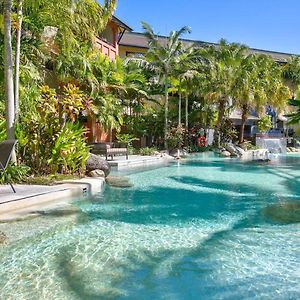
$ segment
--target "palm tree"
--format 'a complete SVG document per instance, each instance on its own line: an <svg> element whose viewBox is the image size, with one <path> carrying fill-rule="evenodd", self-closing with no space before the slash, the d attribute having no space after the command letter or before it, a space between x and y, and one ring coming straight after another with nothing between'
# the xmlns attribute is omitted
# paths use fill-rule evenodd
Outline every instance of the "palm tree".
<svg viewBox="0 0 300 300"><path fill-rule="evenodd" d="M149 49L146 54L146 59L150 64L155 71L163 85L164 91L165 120L164 123L164 145L167 149L168 118L168 114L169 106L168 100L169 94L170 78L173 73L178 62L178 57L182 50L182 43L179 37L185 33L190 32L190 29L186 27L182 27L179 31L172 31L169 36L165 43L160 42L157 37L154 33L152 28L146 23L142 21L142 25L149 43Z"/></svg>
<svg viewBox="0 0 300 300"><path fill-rule="evenodd" d="M288 119L289 117L288 123L291 124L300 124L300 100L292 99L289 102L289 104L297 108L297 110L296 111L292 113L287 115Z"/></svg>
<svg viewBox="0 0 300 300"><path fill-rule="evenodd" d="M291 90L292 94L292 98L294 99L299 85L300 85L300 56L292 56L284 67L283 72L283 77L285 81L286 85L287 84Z"/></svg>
<svg viewBox="0 0 300 300"><path fill-rule="evenodd" d="M58 34L60 42L59 46L63 57L66 59L71 50L76 46L77 51L81 50L79 41L90 41L91 47L93 47L93 42L97 34L102 31L115 10L117 1L115 0L105 0L102 6L95 1L79 0L64 1L56 0L51 1L41 0L18 0L17 5L17 13L18 19L16 31L15 75L15 110L16 118L18 118L19 104L19 72L22 35L22 29L23 13L26 17L31 16L35 17L38 21L39 35L46 25L58 26Z"/></svg>
<svg viewBox="0 0 300 300"><path fill-rule="evenodd" d="M246 46L234 43L228 44L225 40L221 40L218 47L212 46L204 50L203 55L207 58L208 62L206 69L206 81L207 85L206 98L210 99L216 106L218 114L214 135L214 144L216 147L220 147L220 133L228 101L232 95L235 84L238 69L247 48Z"/></svg>
<svg viewBox="0 0 300 300"><path fill-rule="evenodd" d="M11 28L11 9L12 5L11 0L4 0L4 42L5 46L4 51L4 65L5 85L6 107L6 117L7 135L8 139L14 139L15 137L14 126L15 128L14 97L13 71L12 45Z"/></svg>
<svg viewBox="0 0 300 300"><path fill-rule="evenodd" d="M239 143L242 143L244 139L244 128L250 111L255 110L259 113L264 109L267 104L271 105L275 108L282 109L289 96L289 91L282 81L282 71L278 65L269 57L262 55L248 55L242 59L235 86L235 93L234 93L237 106L242 110L242 114L241 127L239 137Z"/></svg>

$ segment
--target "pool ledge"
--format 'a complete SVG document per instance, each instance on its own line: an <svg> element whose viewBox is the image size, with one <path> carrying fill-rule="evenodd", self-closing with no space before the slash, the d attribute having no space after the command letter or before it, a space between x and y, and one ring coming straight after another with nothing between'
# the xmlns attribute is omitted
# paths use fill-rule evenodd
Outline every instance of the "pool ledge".
<svg viewBox="0 0 300 300"><path fill-rule="evenodd" d="M78 180L68 180L54 186L28 185L17 185L15 186L17 193L13 194L9 186L0 186L0 222L3 222L16 219L23 218L34 213L39 210L52 209L56 207L63 207L69 205L72 200L78 198L85 198L83 197L94 195L100 192L103 188L105 182L105 178L85 178Z"/></svg>

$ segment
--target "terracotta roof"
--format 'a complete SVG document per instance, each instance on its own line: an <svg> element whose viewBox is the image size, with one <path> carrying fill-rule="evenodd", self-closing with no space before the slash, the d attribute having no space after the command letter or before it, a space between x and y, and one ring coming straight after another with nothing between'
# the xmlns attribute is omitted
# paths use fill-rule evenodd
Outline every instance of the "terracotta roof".
<svg viewBox="0 0 300 300"><path fill-rule="evenodd" d="M146 37L143 33L135 32L126 32L122 38L120 44L120 46L126 46L149 49L148 48L148 42ZM254 53L267 55L271 56L274 60L280 63L285 63L288 59L290 57L295 54L279 52L259 49L251 48L249 50L250 53ZM180 39L182 40L184 44L188 45L203 46L208 46L212 45L214 46L218 46L218 44L216 43L206 42L202 41L185 39ZM167 37L158 35L157 37L159 41L163 44L167 42Z"/></svg>

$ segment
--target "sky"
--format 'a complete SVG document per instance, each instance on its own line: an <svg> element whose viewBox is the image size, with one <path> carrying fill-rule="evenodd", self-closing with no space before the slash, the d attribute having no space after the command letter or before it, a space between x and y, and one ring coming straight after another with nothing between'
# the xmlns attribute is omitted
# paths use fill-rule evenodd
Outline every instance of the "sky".
<svg viewBox="0 0 300 300"><path fill-rule="evenodd" d="M135 31L142 32L141 21L145 21L152 26L156 34L167 35L173 30L177 30L184 26L191 27L192 33L184 36L185 38L210 42L218 42L221 38L225 38L229 42L236 42L245 44L252 48L276 51L296 54L300 54L300 0L119 0L117 9L115 15L128 25Z"/></svg>

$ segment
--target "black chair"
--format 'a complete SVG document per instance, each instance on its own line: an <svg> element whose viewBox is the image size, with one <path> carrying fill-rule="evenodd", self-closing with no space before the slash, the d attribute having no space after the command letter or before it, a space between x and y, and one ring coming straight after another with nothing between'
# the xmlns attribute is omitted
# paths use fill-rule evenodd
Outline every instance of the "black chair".
<svg viewBox="0 0 300 300"><path fill-rule="evenodd" d="M8 175L7 177L6 169L10 161L12 154L14 148L17 143L17 140L7 140L5 141L0 143L0 169L4 174L8 181L14 193L16 193L15 189L12 184L9 180Z"/></svg>

